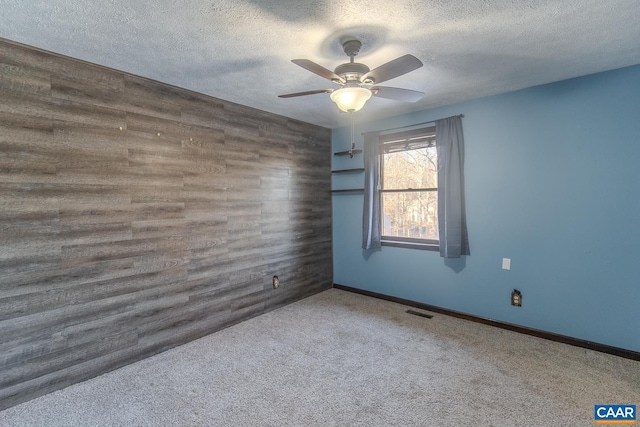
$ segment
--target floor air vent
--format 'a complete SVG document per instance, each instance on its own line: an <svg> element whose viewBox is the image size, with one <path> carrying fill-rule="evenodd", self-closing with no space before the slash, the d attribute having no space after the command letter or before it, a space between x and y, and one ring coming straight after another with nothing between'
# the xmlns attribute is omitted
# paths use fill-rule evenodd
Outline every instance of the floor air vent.
<svg viewBox="0 0 640 427"><path fill-rule="evenodd" d="M407 309L409 310L406 310L406 313L422 317L430 319L434 317L432 314L425 313L419 312L411 309Z"/></svg>

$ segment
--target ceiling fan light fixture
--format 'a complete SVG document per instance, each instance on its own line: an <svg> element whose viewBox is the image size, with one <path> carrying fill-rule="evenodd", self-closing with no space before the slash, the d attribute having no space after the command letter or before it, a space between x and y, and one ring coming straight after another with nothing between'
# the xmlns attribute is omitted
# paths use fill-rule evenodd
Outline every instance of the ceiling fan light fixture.
<svg viewBox="0 0 640 427"><path fill-rule="evenodd" d="M361 110L368 99L371 98L372 94L370 90L362 87L343 87L343 88L333 91L330 95L331 100L335 103L342 112L355 112Z"/></svg>

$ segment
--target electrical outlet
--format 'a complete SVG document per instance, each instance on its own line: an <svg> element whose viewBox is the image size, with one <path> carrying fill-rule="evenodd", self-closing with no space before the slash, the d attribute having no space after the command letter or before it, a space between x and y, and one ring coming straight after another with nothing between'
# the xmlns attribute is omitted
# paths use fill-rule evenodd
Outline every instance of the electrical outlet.
<svg viewBox="0 0 640 427"><path fill-rule="evenodd" d="M522 294L519 290L514 289L511 295L511 305L520 307L521 305L522 307Z"/></svg>
<svg viewBox="0 0 640 427"><path fill-rule="evenodd" d="M277 275L274 275L272 281L272 285L274 289L277 289L280 285L280 281Z"/></svg>

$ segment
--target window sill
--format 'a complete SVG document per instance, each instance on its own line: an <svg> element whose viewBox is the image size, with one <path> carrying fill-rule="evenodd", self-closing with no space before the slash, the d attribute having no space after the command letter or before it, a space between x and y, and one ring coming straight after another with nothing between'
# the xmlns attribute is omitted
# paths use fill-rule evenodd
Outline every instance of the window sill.
<svg viewBox="0 0 640 427"><path fill-rule="evenodd" d="M384 246L404 248L423 250L434 251L439 251L439 244L435 243L431 243L413 242L400 241L382 240L380 245Z"/></svg>

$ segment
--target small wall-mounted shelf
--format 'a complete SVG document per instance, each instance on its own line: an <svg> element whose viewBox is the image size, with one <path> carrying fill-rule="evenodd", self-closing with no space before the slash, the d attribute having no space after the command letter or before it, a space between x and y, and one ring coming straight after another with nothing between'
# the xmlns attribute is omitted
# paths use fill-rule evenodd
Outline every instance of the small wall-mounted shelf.
<svg viewBox="0 0 640 427"><path fill-rule="evenodd" d="M352 169L334 170L333 169L332 174L342 174L359 173L364 172L365 169L363 168L354 168Z"/></svg>
<svg viewBox="0 0 640 427"><path fill-rule="evenodd" d="M347 189L331 190L331 193L351 193L364 192L364 189L362 188L358 188L360 189Z"/></svg>
<svg viewBox="0 0 640 427"><path fill-rule="evenodd" d="M337 152L334 153L335 156L342 156L349 155L353 156L353 154L358 154L362 153L362 150L359 150L355 149L353 150L349 150L345 151Z"/></svg>

